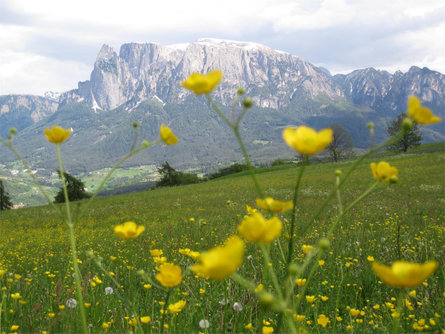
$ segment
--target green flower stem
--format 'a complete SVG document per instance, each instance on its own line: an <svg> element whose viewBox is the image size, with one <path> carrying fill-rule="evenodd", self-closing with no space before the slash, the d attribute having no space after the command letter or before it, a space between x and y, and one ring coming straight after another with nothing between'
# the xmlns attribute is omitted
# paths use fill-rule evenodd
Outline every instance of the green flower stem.
<svg viewBox="0 0 445 334"><path fill-rule="evenodd" d="M337 285L338 289L337 290L336 302L335 311L335 315L333 321L333 328L332 332L335 333L335 329L337 321L337 311L339 303L340 297L341 287L343 283L344 277L343 272L343 268L340 264L340 271L341 277L340 281Z"/></svg>
<svg viewBox="0 0 445 334"><path fill-rule="evenodd" d="M165 315L167 311L168 306L168 302L170 295L171 290L169 289L168 289L165 300L164 299L164 304L163 308L164 312L162 313L160 327L160 333L163 334L164 330L164 327Z"/></svg>
<svg viewBox="0 0 445 334"><path fill-rule="evenodd" d="M272 282L279 298L280 302L283 301L283 294L275 272L273 268L274 267L268 264L272 263L270 257L268 248L264 245L260 244L260 248L263 254L264 262L265 267L267 267L269 271Z"/></svg>
<svg viewBox="0 0 445 334"><path fill-rule="evenodd" d="M2 320L2 315L5 314L5 321L7 320L6 317L7 317L6 306L6 300L7 296L5 291L3 291L2 294L2 298L0 306L0 330L2 327L1 328ZM6 312L3 312L4 311Z"/></svg>
<svg viewBox="0 0 445 334"><path fill-rule="evenodd" d="M79 218L84 214L102 189L107 181L120 165L132 156L138 153L147 148L155 145L161 142L162 140L160 139L156 141L151 143L145 146L142 146L134 150L132 150L124 156L113 166L102 180L100 184L96 190L83 208L79 214Z"/></svg>
<svg viewBox="0 0 445 334"><path fill-rule="evenodd" d="M240 114L235 123L232 123L222 111L207 92L206 97L207 99L215 111L227 125L231 128L234 133L242 151L245 160L249 170L251 176L255 186L258 193L261 198L265 198L264 193L257 179L255 174L254 169L251 163L246 149L241 136L239 132L239 123L247 111L247 108L244 108L242 113Z"/></svg>
<svg viewBox="0 0 445 334"><path fill-rule="evenodd" d="M305 167L307 165L308 157L305 155L304 157L302 166L301 166L298 174L296 183L294 191L292 212L290 228L289 235L288 252L287 261L287 265L288 267L292 260L292 256L294 245L294 235L296 216L296 211L298 195L298 192L300 184Z"/></svg>
<svg viewBox="0 0 445 334"><path fill-rule="evenodd" d="M61 208L55 205L46 192L42 187L39 182L36 176L33 174L31 169L27 162L24 159L18 152L14 147L12 143L12 138L10 138L9 142L4 141L1 137L0 142L9 148L18 159L23 165L39 189L39 190L51 206L62 215Z"/></svg>
<svg viewBox="0 0 445 334"><path fill-rule="evenodd" d="M395 334L399 333L400 327L400 319L402 315L403 307L403 301L405 297L406 292L405 289L401 288L398 295L398 299L397 304L396 311L399 315L399 316L395 318L393 316L393 327L391 333Z"/></svg>
<svg viewBox="0 0 445 334"><path fill-rule="evenodd" d="M60 174L64 193L67 218L66 222L69 228L69 232L71 249L72 260L75 273L76 287L76 291L81 317L83 332L86 334L88 333L88 329L86 319L84 301L83 303L82 284L82 277L79 268L77 260L77 252L74 233L74 228L71 217L71 213L67 188L65 182L60 147L60 143L56 143L57 150L57 154L59 165Z"/></svg>
<svg viewBox="0 0 445 334"><path fill-rule="evenodd" d="M309 223L304 226L301 235L304 235L307 230L315 223L323 211L326 206L336 194L338 189L342 187L351 174L365 158L369 157L371 154L384 147L390 145L398 139L403 133L402 129L396 134L377 146L368 150L368 152L358 158L351 167L346 174L331 192L325 200L321 205L315 215L310 219Z"/></svg>
<svg viewBox="0 0 445 334"><path fill-rule="evenodd" d="M337 188L336 192L337 200L339 206L339 210L340 216L343 212L343 209L341 197L339 186L340 182L340 178L338 174L336 177L336 188Z"/></svg>
<svg viewBox="0 0 445 334"><path fill-rule="evenodd" d="M254 284L250 281L246 279L239 274L235 272L236 273L231 274L230 278L243 287L247 289L253 293L256 288L255 284Z"/></svg>

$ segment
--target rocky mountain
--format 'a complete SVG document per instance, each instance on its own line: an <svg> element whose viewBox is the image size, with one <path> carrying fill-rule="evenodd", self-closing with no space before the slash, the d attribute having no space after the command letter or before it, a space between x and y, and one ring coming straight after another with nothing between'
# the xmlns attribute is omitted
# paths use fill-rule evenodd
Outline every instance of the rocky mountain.
<svg viewBox="0 0 445 334"><path fill-rule="evenodd" d="M44 97L28 95L8 95L4 96L0 96L0 135L4 138L8 136L9 130L11 127L15 127L19 131L37 122L42 120L55 112L59 105L57 101Z"/></svg>
<svg viewBox="0 0 445 334"><path fill-rule="evenodd" d="M23 154L41 168L58 168L52 149L42 135L44 128L57 125L73 129L73 134L64 147L67 163L71 171L82 171L108 167L127 151L132 142L132 121L140 122L140 138L150 140L157 138L160 123L168 124L180 138L180 142L172 148L158 147L132 160L130 164L159 164L167 160L178 169L208 164L227 164L241 158L237 144L224 123L219 120L203 97L196 97L179 85L192 72L205 73L216 68L221 69L224 74L223 81L212 95L228 114L238 87L243 87L256 105L247 114L241 129L252 158L259 163L279 158L293 156L293 152L283 144L281 133L284 127L304 124L318 128L326 127L333 123L340 123L352 134L355 147L367 147L369 140L366 129L366 122L376 122L376 140L380 141L386 137L385 127L396 115L406 110L406 103L408 95L416 95L439 116L445 117L445 75L425 68L412 67L407 73L397 72L393 74L371 68L355 71L349 74L332 76L326 69L321 69L296 56L254 43L209 39L201 39L193 43L166 46L152 43L131 43L122 45L118 53L106 44L100 50L89 80L78 83L78 88L61 94L49 93L47 97L17 96L0 96L0 134L5 137L10 126L21 130L16 138L17 145ZM424 129L425 140L430 141L445 141L444 122ZM15 158L0 148L0 163Z"/></svg>
<svg viewBox="0 0 445 334"><path fill-rule="evenodd" d="M187 44L165 46L153 43L141 44L132 43L122 45L118 54L106 44L102 47L98 55L89 81L81 82L78 89L66 93L61 96L61 102L72 101L86 101L93 109L110 110L130 101L136 102L146 99L158 99L165 103L183 103L190 94L177 84L193 72L205 73L216 68L220 69L224 74L224 80L215 93L216 99L224 104L229 105L237 88L243 86L259 107L276 109L288 106L293 99L303 96L312 98L322 93L331 98L344 97L340 86L333 82L326 73L308 62L296 56L274 50L259 44L210 39L200 39L196 42Z"/></svg>

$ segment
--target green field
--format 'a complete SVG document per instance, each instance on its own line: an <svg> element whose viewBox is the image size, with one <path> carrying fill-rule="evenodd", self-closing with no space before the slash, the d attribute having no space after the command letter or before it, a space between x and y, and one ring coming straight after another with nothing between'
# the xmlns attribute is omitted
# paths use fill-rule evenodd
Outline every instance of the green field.
<svg viewBox="0 0 445 334"><path fill-rule="evenodd" d="M299 274L292 277L292 299L295 324L301 332L392 332L394 324L399 322L399 332L423 331L443 334L445 327L445 154L440 151L431 153L416 153L366 160L352 174L340 192L344 208L375 182L369 167L369 162L385 160L399 169L399 179L397 184L379 184L370 195L357 205L336 225L327 251L317 253L312 259L301 250L303 245L317 246L320 239L327 235L338 214L338 203L334 197L317 220L311 225L313 215L334 187L336 169L345 174L354 162L308 164L303 175L298 197L296 238L292 261L299 266ZM96 199L85 215L76 222L75 227L87 320L91 332L123 333L133 331L160 332L163 323L169 326L162 331L172 333L224 332L241 333L268 331L270 326L276 330L280 317L277 311L258 299L254 292L246 290L233 280L215 281L197 277L189 268L195 261L177 251L186 248L201 252L220 244L236 231L246 212L246 204L256 208L255 200L258 196L248 173L240 173L203 183ZM66 306L67 299L76 298L68 230L61 217L48 206L0 212L0 264L2 299L0 332L13 332L12 326L18 325L21 333L76 333L82 330L77 307L72 309ZM402 290L384 285L371 269L371 256L378 262L388 265L399 259L419 263L434 259L440 264L435 273L417 288ZM258 169L257 177L266 195L279 200L291 201L299 167L291 164ZM277 293L270 274L263 262L263 252L253 243L246 246L243 263L237 272L256 286L262 283L273 295ZM167 294L165 290L158 288L154 276L157 272L150 253L151 249L161 249L168 260L182 267L184 273L182 284L171 289L166 306L162 306ZM283 288L287 280L284 259L287 249L290 211L280 215L284 228L280 238L270 246L271 264ZM131 220L147 228L137 239L121 240L113 233L113 226ZM162 321L162 309L181 300L187 301L184 309L176 314L167 310ZM102 258L104 272L85 253L90 250ZM150 316L150 323L133 326L132 317ZM151 286L136 273L143 268L152 278ZM76 202L72 204L74 219L86 202ZM297 276L308 280L303 288L293 283ZM317 322L323 314L330 320L325 328ZM209 329L199 328L200 320L209 320ZM399 316L393 314L398 304L403 304ZM282 323L281 332L289 331L288 323ZM112 294L105 294L106 286L115 289ZM302 295L315 297L314 302L308 302ZM232 308L235 302L242 304L242 310ZM119 286L113 284L111 276L118 282Z"/></svg>

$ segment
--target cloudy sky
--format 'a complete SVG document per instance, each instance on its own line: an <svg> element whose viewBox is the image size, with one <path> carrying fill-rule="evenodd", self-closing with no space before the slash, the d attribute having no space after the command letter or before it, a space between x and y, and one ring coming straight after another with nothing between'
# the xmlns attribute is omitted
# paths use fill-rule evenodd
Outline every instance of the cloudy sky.
<svg viewBox="0 0 445 334"><path fill-rule="evenodd" d="M255 42L299 56L334 73L346 73L359 68L373 67L393 72L397 70L407 71L411 65L425 67L445 73L445 2L441 0L218 0L124 0L0 0L0 94L42 94L46 91L64 91L77 88L77 82L88 79L98 52L103 44L108 44L118 51L121 44L129 42L154 42L166 45L195 41L199 38L207 37Z"/></svg>

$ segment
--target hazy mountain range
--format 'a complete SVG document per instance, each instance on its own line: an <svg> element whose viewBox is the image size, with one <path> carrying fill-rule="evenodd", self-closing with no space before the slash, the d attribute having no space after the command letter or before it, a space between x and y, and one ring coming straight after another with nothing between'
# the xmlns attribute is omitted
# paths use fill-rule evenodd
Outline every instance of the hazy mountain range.
<svg viewBox="0 0 445 334"><path fill-rule="evenodd" d="M20 130L15 139L18 150L37 167L53 169L57 168L54 148L44 139L43 128L59 125L73 130L73 134L62 147L65 163L71 172L87 171L110 166L129 150L132 140L132 122L140 122L139 138L151 141L157 139L161 123L170 126L180 139L177 145L170 147L162 145L146 151L130 160L127 165L159 164L166 160L178 168L221 164L226 165L241 158L240 150L228 128L215 114L204 97L193 95L178 84L193 72L205 73L214 69L221 69L224 75L223 81L212 95L228 111L239 87L243 87L255 103L255 107L247 113L241 131L254 161L263 162L296 154L283 143L281 133L284 127L306 124L319 129L333 123L340 123L352 134L356 148L365 148L369 141L366 125L369 121L375 122L377 143L386 136L385 127L389 121L406 110L408 95L416 95L439 116L445 117L445 76L441 73L412 66L406 74L399 71L393 74L371 68L357 70L345 75L333 75L296 56L253 43L208 39L201 39L193 43L166 46L153 43L131 43L122 45L118 53L106 44L100 50L89 80L80 82L77 89L59 94L50 92L44 96L14 95L0 96L0 136L6 138L10 127ZM444 123L423 129L425 141L443 141L445 137ZM4 148L0 148L0 164L15 158Z"/></svg>

